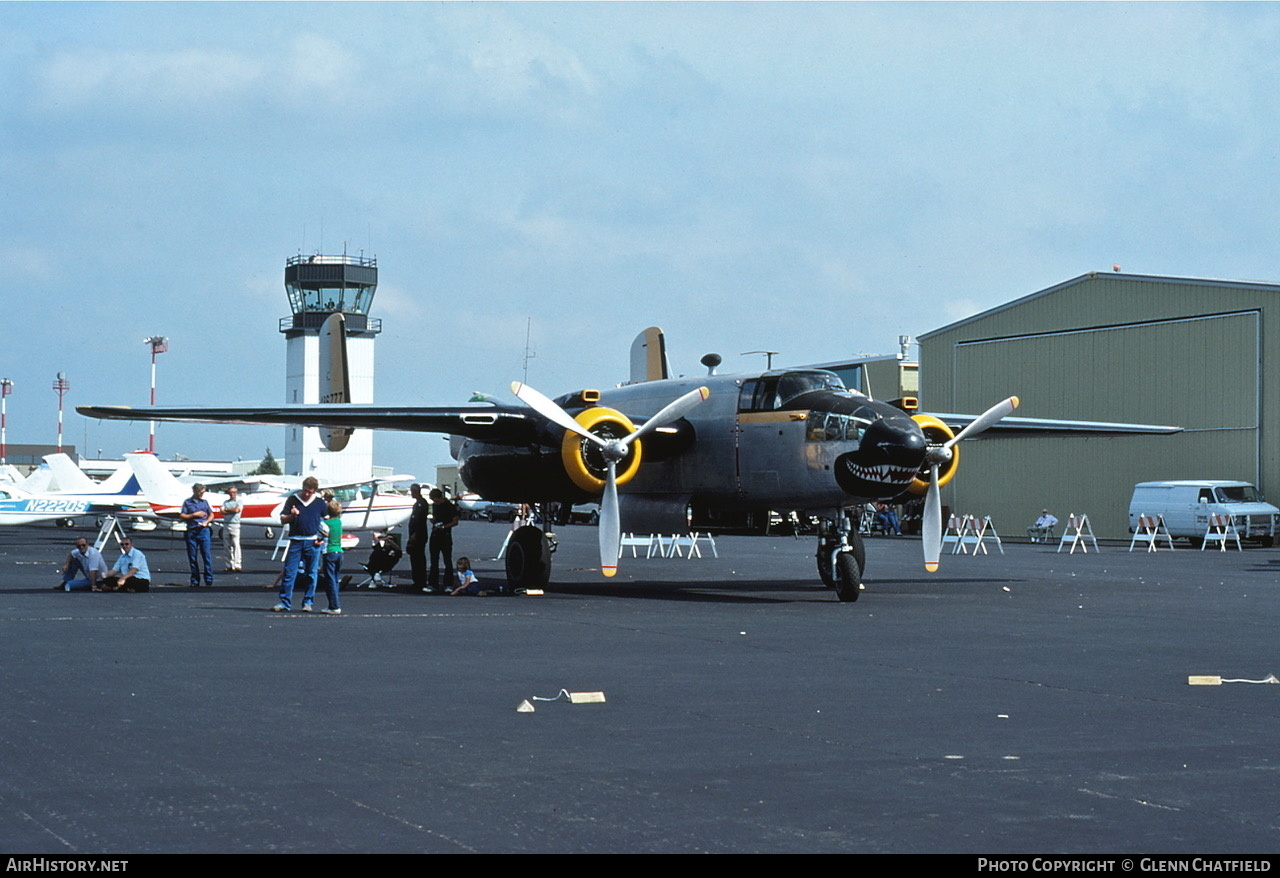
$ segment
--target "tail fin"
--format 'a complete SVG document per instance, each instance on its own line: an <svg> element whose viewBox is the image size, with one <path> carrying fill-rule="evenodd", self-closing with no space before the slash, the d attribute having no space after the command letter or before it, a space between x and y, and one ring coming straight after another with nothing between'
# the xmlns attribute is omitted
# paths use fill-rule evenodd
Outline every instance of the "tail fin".
<svg viewBox="0 0 1280 878"><path fill-rule="evenodd" d="M89 493L98 493L101 489L100 485L87 476L73 460L67 455L61 452L43 456L44 461L49 465L53 479L59 492L80 494Z"/></svg>
<svg viewBox="0 0 1280 878"><path fill-rule="evenodd" d="M105 494L138 494L137 483L132 470L127 463L122 463L115 472L96 486L96 490Z"/></svg>
<svg viewBox="0 0 1280 878"><path fill-rule="evenodd" d="M634 340L631 348L630 377L631 383L665 379L671 377L665 349L665 340L663 331L655 326L644 329Z"/></svg>
<svg viewBox="0 0 1280 878"><path fill-rule="evenodd" d="M333 313L325 320L321 330L321 349L323 382L323 392L319 401L323 404L340 404L352 402L347 358L345 317L340 313ZM321 428L321 434L324 445L329 451L342 451L346 446L353 432L351 428Z"/></svg>
<svg viewBox="0 0 1280 878"><path fill-rule="evenodd" d="M17 487L29 493L41 493L48 492L53 481L51 469L47 463L42 463L36 469L31 471L23 481L18 483Z"/></svg>
<svg viewBox="0 0 1280 878"><path fill-rule="evenodd" d="M136 477L142 493L153 506L179 506L190 493L189 489L164 467L156 456L148 452L135 452L126 454L125 458Z"/></svg>

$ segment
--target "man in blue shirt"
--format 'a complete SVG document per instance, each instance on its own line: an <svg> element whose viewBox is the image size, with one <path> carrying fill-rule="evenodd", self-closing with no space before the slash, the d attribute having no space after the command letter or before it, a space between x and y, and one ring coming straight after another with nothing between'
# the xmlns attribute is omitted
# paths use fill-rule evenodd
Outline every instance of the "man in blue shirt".
<svg viewBox="0 0 1280 878"><path fill-rule="evenodd" d="M149 592L150 578L151 574L144 554L141 550L134 548L131 538L126 536L121 541L121 555L103 582L103 591Z"/></svg>
<svg viewBox="0 0 1280 878"><path fill-rule="evenodd" d="M204 584L210 588L213 584L213 573L211 543L211 527L214 520L214 512L209 503L202 498L206 487L198 483L193 486L193 495L183 503L179 517L187 522L186 545L190 570L190 585L195 588L201 584L200 566L198 558L203 561L204 577Z"/></svg>
<svg viewBox="0 0 1280 878"><path fill-rule="evenodd" d="M278 604L271 609L277 612L286 612L292 609L292 596L300 562L311 579L301 609L305 612L311 612L316 586L320 553L320 527L327 509L327 502L317 494L319 480L308 476L303 482L301 491L290 496L285 502L280 518L281 523L289 526L289 545L286 553L280 587Z"/></svg>

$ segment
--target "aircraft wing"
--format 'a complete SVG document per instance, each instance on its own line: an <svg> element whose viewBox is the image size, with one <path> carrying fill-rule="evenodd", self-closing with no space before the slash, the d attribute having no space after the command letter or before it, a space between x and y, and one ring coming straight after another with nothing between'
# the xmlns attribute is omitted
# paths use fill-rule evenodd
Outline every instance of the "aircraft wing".
<svg viewBox="0 0 1280 878"><path fill-rule="evenodd" d="M1014 417L1004 418L987 428L978 438L1007 438L1015 436L1051 436L1145 434L1163 435L1181 432L1183 427L1159 425ZM929 413L957 431L976 420L976 415Z"/></svg>
<svg viewBox="0 0 1280 878"><path fill-rule="evenodd" d="M537 415L528 408L487 402L452 407L384 406L357 404L316 405L286 405L274 407L236 407L230 408L176 407L78 406L77 412L92 418L141 421L155 420L213 423L256 424L277 424L337 428L360 428L459 435L482 441L520 443L534 440L540 424Z"/></svg>

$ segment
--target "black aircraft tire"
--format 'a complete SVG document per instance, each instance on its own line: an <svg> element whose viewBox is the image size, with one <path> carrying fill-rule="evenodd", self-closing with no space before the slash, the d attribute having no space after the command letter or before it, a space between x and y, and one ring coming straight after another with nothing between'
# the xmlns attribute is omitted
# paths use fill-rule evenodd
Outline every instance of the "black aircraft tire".
<svg viewBox="0 0 1280 878"><path fill-rule="evenodd" d="M838 585L830 561L831 549L820 544L817 552L816 561L819 576L825 587L834 588ZM852 532L849 544L860 571L865 571L865 543L860 533Z"/></svg>
<svg viewBox="0 0 1280 878"><path fill-rule="evenodd" d="M529 524L515 530L509 539L505 556L505 567L508 583L514 589L543 588L549 580L551 564L550 553L542 530Z"/></svg>
<svg viewBox="0 0 1280 878"><path fill-rule="evenodd" d="M861 574L853 552L845 552L838 555L836 561L836 569L839 579L836 589L839 600L843 602L856 602L860 594Z"/></svg>

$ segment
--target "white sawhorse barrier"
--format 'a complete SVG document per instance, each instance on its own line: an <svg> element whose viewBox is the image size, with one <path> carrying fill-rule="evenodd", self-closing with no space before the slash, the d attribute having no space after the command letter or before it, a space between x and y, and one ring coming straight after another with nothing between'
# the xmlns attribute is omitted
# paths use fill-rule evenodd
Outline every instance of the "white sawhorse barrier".
<svg viewBox="0 0 1280 878"><path fill-rule="evenodd" d="M1137 543L1143 542L1147 543L1147 552L1154 552L1159 551L1158 540L1163 539L1167 541L1169 550L1174 550L1173 540L1163 520L1162 515L1152 516L1140 514L1138 518L1138 526L1135 530L1129 549L1131 553Z"/></svg>
<svg viewBox="0 0 1280 878"><path fill-rule="evenodd" d="M666 536L658 534L638 535L631 533L622 534L619 546L619 558L627 548L631 549L633 558L637 557L638 550L645 549L645 558L672 558L676 557L692 559L702 557L701 547L707 547L714 557L718 559L718 551L713 537L708 533L692 532L686 535L674 534Z"/></svg>
<svg viewBox="0 0 1280 878"><path fill-rule="evenodd" d="M1071 548L1068 554L1074 554L1075 549L1079 546L1083 553L1088 554L1090 542L1095 552L1099 552L1099 548L1086 515L1069 514L1065 531L1059 542L1057 552L1060 552L1063 546L1070 542Z"/></svg>
<svg viewBox="0 0 1280 878"><path fill-rule="evenodd" d="M948 544L952 545L951 554L959 553L961 549L961 544L962 530L965 520L953 514L949 516L942 540L942 550L945 551Z"/></svg>
<svg viewBox="0 0 1280 878"><path fill-rule="evenodd" d="M1201 545L1201 552L1205 549L1211 541L1218 541L1220 550L1226 552L1228 541L1234 541L1237 549L1242 551L1241 538L1231 515L1223 514L1216 514L1210 516L1206 532Z"/></svg>
<svg viewBox="0 0 1280 878"><path fill-rule="evenodd" d="M942 541L944 552L947 545L952 545L951 554L988 554L986 543L992 543L1004 554L1002 542L989 515L980 519L973 515L958 516L953 514L949 518Z"/></svg>
<svg viewBox="0 0 1280 878"><path fill-rule="evenodd" d="M975 556L980 549L983 554L987 554L986 543L993 542L1003 556L1004 553L1002 543L990 516L984 516L980 523L975 517L970 517L971 527L975 533L976 539Z"/></svg>
<svg viewBox="0 0 1280 878"><path fill-rule="evenodd" d="M664 552L661 537L656 534L638 536L632 533L624 533L621 537L619 548L619 555L621 559L623 551L630 547L632 554L631 558L637 558L637 549L644 549L646 553L645 558L651 558L655 556L662 557Z"/></svg>

